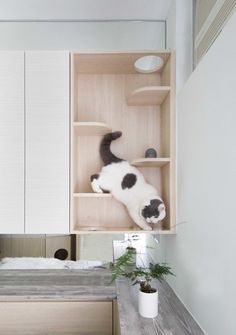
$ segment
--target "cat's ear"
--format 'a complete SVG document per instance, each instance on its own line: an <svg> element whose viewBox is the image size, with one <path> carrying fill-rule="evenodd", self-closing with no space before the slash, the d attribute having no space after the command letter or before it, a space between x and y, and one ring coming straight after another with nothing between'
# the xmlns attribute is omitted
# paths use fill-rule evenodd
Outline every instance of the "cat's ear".
<svg viewBox="0 0 236 335"><path fill-rule="evenodd" d="M156 208L160 208L158 207L164 203L158 199L153 199L151 200L150 201L150 209L153 210Z"/></svg>

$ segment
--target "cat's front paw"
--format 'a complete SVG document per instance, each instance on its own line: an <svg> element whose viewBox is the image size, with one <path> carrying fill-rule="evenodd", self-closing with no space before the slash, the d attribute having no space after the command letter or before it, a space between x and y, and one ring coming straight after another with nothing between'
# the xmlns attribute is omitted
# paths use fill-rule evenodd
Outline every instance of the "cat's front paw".
<svg viewBox="0 0 236 335"><path fill-rule="evenodd" d="M148 225L148 226L145 227L144 230L151 231L152 229L152 227Z"/></svg>
<svg viewBox="0 0 236 335"><path fill-rule="evenodd" d="M91 184L92 188L95 193L103 193L103 191L100 187L99 182L99 174L95 174L91 176L90 181L91 179Z"/></svg>

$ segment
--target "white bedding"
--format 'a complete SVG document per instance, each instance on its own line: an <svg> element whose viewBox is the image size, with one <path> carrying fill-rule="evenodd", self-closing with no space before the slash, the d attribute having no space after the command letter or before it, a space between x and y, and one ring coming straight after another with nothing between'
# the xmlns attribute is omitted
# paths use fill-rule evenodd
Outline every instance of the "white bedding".
<svg viewBox="0 0 236 335"><path fill-rule="evenodd" d="M66 260L64 261L53 258L30 257L17 257L15 258L3 258L0 262L0 270L5 269L92 269L98 267L106 267L105 263L101 261L94 261L82 260L74 261Z"/></svg>

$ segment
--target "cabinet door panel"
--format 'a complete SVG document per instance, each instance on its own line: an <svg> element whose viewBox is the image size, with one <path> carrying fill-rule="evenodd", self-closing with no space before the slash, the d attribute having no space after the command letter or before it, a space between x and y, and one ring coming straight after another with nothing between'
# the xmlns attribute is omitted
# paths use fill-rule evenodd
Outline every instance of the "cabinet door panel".
<svg viewBox="0 0 236 335"><path fill-rule="evenodd" d="M25 225L27 233L47 234L56 233L60 234L69 232L69 53L64 51L30 51L26 53L26 89L25 93L26 97L26 221Z"/></svg>
<svg viewBox="0 0 236 335"><path fill-rule="evenodd" d="M24 233L24 52L0 51L0 233Z"/></svg>
<svg viewBox="0 0 236 335"><path fill-rule="evenodd" d="M94 302L61 302L57 301L39 302L0 302L0 311L1 315L0 330L0 334L9 335L35 334L66 335L112 335L112 302L108 301Z"/></svg>

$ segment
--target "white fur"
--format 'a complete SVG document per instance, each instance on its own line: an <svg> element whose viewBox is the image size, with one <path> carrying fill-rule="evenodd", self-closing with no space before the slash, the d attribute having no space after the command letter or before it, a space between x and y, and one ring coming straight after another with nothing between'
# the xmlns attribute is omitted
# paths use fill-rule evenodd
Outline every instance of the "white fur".
<svg viewBox="0 0 236 335"><path fill-rule="evenodd" d="M144 209L145 204L149 204L151 199L158 199L162 201L158 194L158 191L151 185L146 182L143 176L138 169L132 166L126 161L123 161L118 163L112 163L106 166L104 166L99 174L99 178L92 181L92 187L95 192L100 193L102 189L109 191L115 198L124 204L127 208L131 217L138 226L145 230L152 230L150 223L156 223L162 220L165 216L165 208L164 204L159 205L160 214L159 218L152 217L145 220L141 214L143 207ZM134 186L130 188L122 189L121 184L124 176L129 173L133 173L137 176L137 180Z"/></svg>

